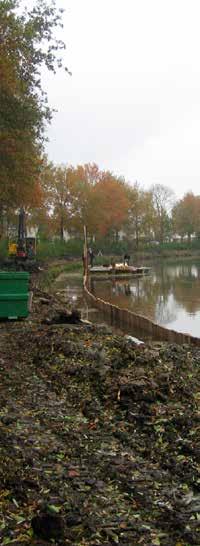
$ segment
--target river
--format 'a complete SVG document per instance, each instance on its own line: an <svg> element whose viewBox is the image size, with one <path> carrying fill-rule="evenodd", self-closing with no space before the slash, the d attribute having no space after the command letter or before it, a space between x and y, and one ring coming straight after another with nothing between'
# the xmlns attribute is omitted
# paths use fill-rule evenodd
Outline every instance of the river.
<svg viewBox="0 0 200 546"><path fill-rule="evenodd" d="M169 263L165 262L154 265L149 276L119 280L92 280L91 285L93 291L95 295L119 306L131 310L136 313L147 317L153 321L165 327L181 332L187 333L200 338L200 262L187 261L181 262ZM55 285L56 290L65 292L67 297L73 301L75 306L81 307L83 317L95 321L103 320L97 310L88 308L82 289L82 280L78 277L68 277L62 274L58 279Z"/></svg>

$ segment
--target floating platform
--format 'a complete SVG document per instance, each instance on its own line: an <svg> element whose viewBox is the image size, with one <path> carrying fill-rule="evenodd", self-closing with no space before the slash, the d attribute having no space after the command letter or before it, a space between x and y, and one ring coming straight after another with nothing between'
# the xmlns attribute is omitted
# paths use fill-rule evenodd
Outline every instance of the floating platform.
<svg viewBox="0 0 200 546"><path fill-rule="evenodd" d="M110 265L108 266L94 266L89 268L89 274L90 274L92 278L124 278L135 277L142 276L150 274L152 268L148 267L137 267L121 264L115 264L115 266Z"/></svg>

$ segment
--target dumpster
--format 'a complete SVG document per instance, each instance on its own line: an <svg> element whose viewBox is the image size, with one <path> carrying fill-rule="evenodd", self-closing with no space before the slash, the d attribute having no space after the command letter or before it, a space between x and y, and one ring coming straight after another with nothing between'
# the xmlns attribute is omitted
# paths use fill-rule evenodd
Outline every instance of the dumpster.
<svg viewBox="0 0 200 546"><path fill-rule="evenodd" d="M29 273L25 272L8 272L2 271L0 274L0 318L24 318L28 316L29 310L29 281L30 277Z"/></svg>

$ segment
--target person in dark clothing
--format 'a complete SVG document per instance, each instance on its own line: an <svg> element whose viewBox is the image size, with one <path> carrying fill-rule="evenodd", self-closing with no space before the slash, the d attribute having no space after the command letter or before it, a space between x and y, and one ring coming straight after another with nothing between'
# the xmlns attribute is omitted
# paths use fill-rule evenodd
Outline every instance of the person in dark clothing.
<svg viewBox="0 0 200 546"><path fill-rule="evenodd" d="M130 255L126 254L124 256L124 265L129 265L130 261Z"/></svg>
<svg viewBox="0 0 200 546"><path fill-rule="evenodd" d="M30 242L29 243L27 251L27 256L29 259L33 259L35 256L35 254L33 244L34 243Z"/></svg>
<svg viewBox="0 0 200 546"><path fill-rule="evenodd" d="M88 251L90 263L91 267L93 267L93 264L95 256L93 251L90 247Z"/></svg>

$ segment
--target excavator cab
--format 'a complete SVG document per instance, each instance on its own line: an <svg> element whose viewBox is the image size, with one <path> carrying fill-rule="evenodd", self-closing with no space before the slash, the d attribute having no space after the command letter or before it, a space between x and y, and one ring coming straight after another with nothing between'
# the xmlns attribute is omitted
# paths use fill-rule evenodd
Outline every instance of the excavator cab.
<svg viewBox="0 0 200 546"><path fill-rule="evenodd" d="M25 216L25 212L23 208L21 208L20 211L19 215L18 230L18 238L17 247L16 258L23 259L23 260L27 258L26 245L26 233Z"/></svg>

